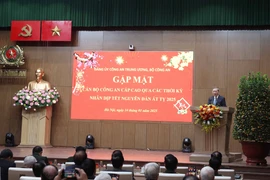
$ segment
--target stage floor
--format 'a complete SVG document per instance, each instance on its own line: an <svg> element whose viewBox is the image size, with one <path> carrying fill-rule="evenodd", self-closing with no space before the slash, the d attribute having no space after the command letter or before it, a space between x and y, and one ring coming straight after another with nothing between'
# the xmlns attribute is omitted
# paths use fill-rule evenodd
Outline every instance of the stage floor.
<svg viewBox="0 0 270 180"><path fill-rule="evenodd" d="M130 161L139 162L157 162L162 163L164 160L164 156L170 153L175 155L179 160L179 162L185 162L185 163L189 162L189 157L190 153L185 153L173 151L154 151L127 149L120 149L123 153L125 160L125 161L132 162ZM69 156L73 156L75 152L75 148L71 147L53 147L51 148L43 148L43 156L46 156L50 159L66 160ZM97 160L110 161L112 152L115 150L113 149L108 149L99 148L95 149L87 149L87 153L88 157ZM28 155L30 155L32 151L32 148L24 147L8 147L0 146L0 150L7 148L11 149L14 155L14 159L21 159Z"/></svg>

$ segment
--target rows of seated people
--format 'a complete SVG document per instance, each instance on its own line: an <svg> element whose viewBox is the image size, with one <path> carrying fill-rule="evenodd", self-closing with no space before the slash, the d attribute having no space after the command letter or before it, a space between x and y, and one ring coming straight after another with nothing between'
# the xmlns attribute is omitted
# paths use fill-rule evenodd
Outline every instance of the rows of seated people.
<svg viewBox="0 0 270 180"><path fill-rule="evenodd" d="M22 167L24 170L23 176L13 176L14 172L18 171L18 168L13 161L13 152L9 149L5 149L0 152L0 160L1 180L59 180L63 179L92 180L126 180L142 179L151 180L172 180L176 179L191 180L195 180L199 179L203 180L226 179L234 179L234 176L222 176L220 172L222 160L222 154L217 151L212 153L209 161L209 165L202 168L198 174L193 174L188 172L188 167L178 167L178 160L173 154L169 154L164 157L164 167L154 162L148 163L142 167L139 176L134 175L134 165L124 165L124 158L123 153L119 150L112 151L111 160L111 164L106 165L106 168L102 168L97 172L95 160L87 158L86 148L80 146L76 147L74 156L68 157L66 164L59 169L54 165L50 165L47 157L42 156L43 150L39 145L33 148L31 156L25 156ZM33 178L37 176L37 179ZM25 172L28 171L28 174Z"/></svg>

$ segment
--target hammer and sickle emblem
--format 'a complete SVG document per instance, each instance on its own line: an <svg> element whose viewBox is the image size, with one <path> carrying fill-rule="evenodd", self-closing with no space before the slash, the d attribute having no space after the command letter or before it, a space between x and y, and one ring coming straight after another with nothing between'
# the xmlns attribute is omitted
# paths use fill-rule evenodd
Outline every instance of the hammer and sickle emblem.
<svg viewBox="0 0 270 180"><path fill-rule="evenodd" d="M23 26L21 30L24 31L20 33L19 36L28 37L32 35L32 27L30 25L26 24L27 25Z"/></svg>

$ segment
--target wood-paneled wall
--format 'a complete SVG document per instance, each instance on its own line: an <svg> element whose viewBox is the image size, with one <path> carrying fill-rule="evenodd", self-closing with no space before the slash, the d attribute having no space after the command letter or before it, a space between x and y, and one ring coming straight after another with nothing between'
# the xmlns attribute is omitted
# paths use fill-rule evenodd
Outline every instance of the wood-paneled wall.
<svg viewBox="0 0 270 180"><path fill-rule="evenodd" d="M19 107L12 107L13 102L12 98L13 94L26 85L29 81L34 79L34 71L39 67L43 67L46 73L45 77L52 85L56 87L61 94L60 102L54 106L52 121L52 136L51 143L55 146L69 146L84 145L86 134L91 134L95 137L96 147L113 148L157 149L162 150L181 150L181 147L183 138L188 137L193 141L194 137L194 129L192 123L176 123L129 121L104 121L100 120L90 121L74 121L70 119L71 85L72 79L72 54L74 50L128 50L128 45L133 43L138 51L152 51L189 50L194 51L194 67L194 80L193 93L194 105L199 105L206 102L211 93L212 88L216 86L220 87L220 93L226 97L228 106L234 107L237 96L237 87L240 77L251 71L260 71L270 75L270 31L79 31L73 33L73 41L69 43L46 43L42 42L36 43L17 43L24 49L26 60L26 65L21 68L26 68L28 72L26 79L19 80L15 79L0 79L0 97L1 101L0 106L1 119L0 134L0 144L4 144L5 133L12 132L15 136L16 143L20 144L21 111ZM9 40L9 32L5 31L0 31L0 48L7 44L15 44ZM231 138L230 145L230 151L241 151L239 143Z"/></svg>

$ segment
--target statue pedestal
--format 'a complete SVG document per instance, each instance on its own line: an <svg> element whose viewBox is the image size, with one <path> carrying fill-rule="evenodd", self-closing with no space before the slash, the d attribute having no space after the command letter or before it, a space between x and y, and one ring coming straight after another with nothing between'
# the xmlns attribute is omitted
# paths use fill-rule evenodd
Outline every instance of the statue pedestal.
<svg viewBox="0 0 270 180"><path fill-rule="evenodd" d="M19 146L20 147L30 147L37 146L48 147L52 147L50 143L51 125L52 110L52 106L48 106L50 107L39 108L35 111L31 109L26 111L23 108L22 113L22 121L21 138L21 142Z"/></svg>
<svg viewBox="0 0 270 180"><path fill-rule="evenodd" d="M194 125L194 141L195 151L190 157L190 161L203 162L208 162L210 158L211 153L215 151L217 151L221 152L223 156L222 161L223 162L227 162L242 161L242 154L240 153L229 153L229 149L230 129L232 121L232 116L234 112L234 108L228 107L220 107L223 113L223 119L220 120L220 125L219 127L212 130L211 132L207 133L203 131L201 125L195 124ZM193 114L193 115L197 112L195 111L199 109L199 107L198 107L193 106L190 108ZM194 116L193 117L193 123L195 123L194 118Z"/></svg>

